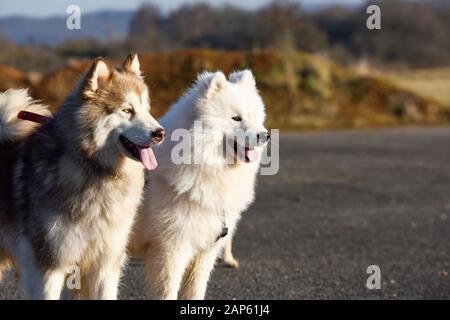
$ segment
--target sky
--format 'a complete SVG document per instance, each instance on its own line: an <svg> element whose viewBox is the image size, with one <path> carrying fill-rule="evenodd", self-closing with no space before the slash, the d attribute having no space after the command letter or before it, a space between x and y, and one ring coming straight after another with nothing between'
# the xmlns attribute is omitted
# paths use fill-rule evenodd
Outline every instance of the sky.
<svg viewBox="0 0 450 320"><path fill-rule="evenodd" d="M19 15L37 17L44 17L58 15L66 15L66 8L71 5L76 5L80 6L82 12L88 13L105 9L122 10L133 10L146 3L150 3L155 4L165 11L169 11L181 5L186 3L207 2L216 5L231 4L246 8L256 8L270 1L268 0L158 0L74 0L0 0L0 17L15 15ZM307 5L319 5L332 3L355 4L362 3L364 0L297 0Z"/></svg>

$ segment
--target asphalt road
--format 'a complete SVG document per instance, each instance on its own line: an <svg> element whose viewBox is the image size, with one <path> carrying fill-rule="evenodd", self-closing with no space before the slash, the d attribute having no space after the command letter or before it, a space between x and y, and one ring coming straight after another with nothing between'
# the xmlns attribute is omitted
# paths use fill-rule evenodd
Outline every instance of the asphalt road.
<svg viewBox="0 0 450 320"><path fill-rule="evenodd" d="M234 252L241 265L240 271L226 268L219 264L214 273L207 294L209 299L450 299L450 128L416 128L368 131L283 134L280 143L280 170L277 176L260 176L256 202L244 215L235 239ZM123 280L121 299L141 299L146 297L140 261L132 261ZM379 265L381 272L381 289L366 289L367 269L368 265ZM0 299L19 297L11 273L6 282L0 285Z"/></svg>

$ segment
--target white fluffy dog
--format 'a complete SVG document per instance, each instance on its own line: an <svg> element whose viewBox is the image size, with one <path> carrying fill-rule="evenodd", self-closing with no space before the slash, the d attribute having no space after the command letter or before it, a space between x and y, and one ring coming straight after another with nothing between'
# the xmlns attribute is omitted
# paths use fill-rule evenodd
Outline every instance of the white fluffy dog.
<svg viewBox="0 0 450 320"><path fill-rule="evenodd" d="M256 87L254 78L250 70L232 73L228 80L222 72L200 74L194 85L168 112L160 121L172 138L156 151L160 165L158 170L148 175L149 183L135 228L132 250L134 255L145 259L145 267L152 296L158 299L204 299L208 280L217 257L234 231L242 212L247 209L254 199L255 178L260 164L259 157L269 138L269 133L263 124L265 117L265 107ZM177 129L185 129L192 142L195 157L200 157L201 162L177 164L173 162L180 144L173 140ZM241 131L245 132L245 143L235 137ZM197 128L198 121L201 121L201 130Z"/></svg>

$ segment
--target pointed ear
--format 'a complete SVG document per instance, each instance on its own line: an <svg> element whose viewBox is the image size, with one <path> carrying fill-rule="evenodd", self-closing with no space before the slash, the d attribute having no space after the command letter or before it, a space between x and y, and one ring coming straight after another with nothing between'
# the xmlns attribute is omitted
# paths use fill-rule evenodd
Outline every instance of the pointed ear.
<svg viewBox="0 0 450 320"><path fill-rule="evenodd" d="M223 72L219 71L211 75L210 76L209 82L207 78L205 85L206 85L206 96L207 98L211 98L214 94L220 92L227 84L227 80Z"/></svg>
<svg viewBox="0 0 450 320"><path fill-rule="evenodd" d="M133 73L138 76L141 76L140 64L137 53L133 52L131 53L130 53L122 64L122 68L127 71Z"/></svg>
<svg viewBox="0 0 450 320"><path fill-rule="evenodd" d="M94 62L85 76L82 82L82 93L85 98L90 98L94 96L98 91L100 89L105 86L108 81L110 76L110 72L108 67L103 59L97 58Z"/></svg>
<svg viewBox="0 0 450 320"><path fill-rule="evenodd" d="M230 82L236 83L240 83L251 87L256 87L256 82L253 74L249 69L233 73L229 75Z"/></svg>

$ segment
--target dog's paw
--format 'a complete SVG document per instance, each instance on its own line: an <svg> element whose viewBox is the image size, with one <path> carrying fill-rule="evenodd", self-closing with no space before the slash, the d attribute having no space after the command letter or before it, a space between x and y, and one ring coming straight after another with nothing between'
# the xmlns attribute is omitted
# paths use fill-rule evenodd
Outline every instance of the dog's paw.
<svg viewBox="0 0 450 320"><path fill-rule="evenodd" d="M239 269L239 263L236 259L232 258L233 259L226 259L225 262L228 267L235 269Z"/></svg>

